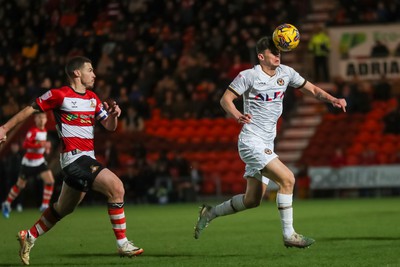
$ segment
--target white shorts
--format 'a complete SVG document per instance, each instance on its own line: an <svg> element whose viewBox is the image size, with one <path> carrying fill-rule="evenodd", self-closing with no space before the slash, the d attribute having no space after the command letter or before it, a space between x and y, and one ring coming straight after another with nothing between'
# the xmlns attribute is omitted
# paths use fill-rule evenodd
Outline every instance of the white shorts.
<svg viewBox="0 0 400 267"><path fill-rule="evenodd" d="M239 138L238 144L238 148L239 154L244 163L246 164L245 169L244 177L253 177L268 185L269 179L261 174L261 170L272 160L278 157L273 150L274 148L274 144L268 144L264 143L261 139L255 138L248 139L246 138Z"/></svg>

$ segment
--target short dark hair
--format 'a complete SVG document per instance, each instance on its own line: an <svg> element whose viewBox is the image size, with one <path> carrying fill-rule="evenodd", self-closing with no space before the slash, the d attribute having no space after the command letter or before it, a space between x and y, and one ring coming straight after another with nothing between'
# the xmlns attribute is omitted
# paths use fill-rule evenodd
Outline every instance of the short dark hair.
<svg viewBox="0 0 400 267"><path fill-rule="evenodd" d="M268 49L273 53L279 53L279 51L275 45L271 37L267 36L266 36L259 39L256 44L256 50L257 54L263 53L264 51Z"/></svg>
<svg viewBox="0 0 400 267"><path fill-rule="evenodd" d="M91 60L85 57L81 56L77 56L75 57L71 57L73 58L69 59L65 67L65 72L69 79L72 79L74 75L74 71L80 69L86 63L92 63Z"/></svg>

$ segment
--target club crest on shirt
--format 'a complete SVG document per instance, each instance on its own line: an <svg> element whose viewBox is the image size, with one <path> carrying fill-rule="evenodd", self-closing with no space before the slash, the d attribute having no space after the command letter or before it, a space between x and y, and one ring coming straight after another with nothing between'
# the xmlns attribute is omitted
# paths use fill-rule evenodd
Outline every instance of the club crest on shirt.
<svg viewBox="0 0 400 267"><path fill-rule="evenodd" d="M277 80L277 84L281 86L283 86L285 83L283 79L282 78L278 78Z"/></svg>
<svg viewBox="0 0 400 267"><path fill-rule="evenodd" d="M98 170L99 166L92 165L90 166L91 172L92 173L94 173Z"/></svg>
<svg viewBox="0 0 400 267"><path fill-rule="evenodd" d="M91 108L95 108L96 106L95 100L93 99L91 99L90 102L90 106Z"/></svg>
<svg viewBox="0 0 400 267"><path fill-rule="evenodd" d="M269 149L265 149L264 151L267 155L271 155L272 153L273 152Z"/></svg>

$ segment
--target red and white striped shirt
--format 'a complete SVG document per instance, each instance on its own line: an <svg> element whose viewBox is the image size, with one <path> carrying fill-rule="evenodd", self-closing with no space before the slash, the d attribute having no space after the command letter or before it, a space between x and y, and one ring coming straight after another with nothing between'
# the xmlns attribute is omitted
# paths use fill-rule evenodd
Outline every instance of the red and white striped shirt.
<svg viewBox="0 0 400 267"><path fill-rule="evenodd" d="M71 163L82 155L88 155L95 159L94 152L94 128L96 120L100 121L107 118L108 114L98 96L92 91L88 90L83 94L76 92L69 86L65 86L57 89L51 89L35 100L42 111L53 110L54 115L56 122L56 129L63 145L60 157L61 167L63 168Z"/></svg>
<svg viewBox="0 0 400 267"><path fill-rule="evenodd" d="M45 150L43 144L47 139L47 129L40 129L35 126L34 125L27 133L23 144L23 148L27 150L22 160L22 164L26 166L35 167L40 165L45 162L44 154Z"/></svg>

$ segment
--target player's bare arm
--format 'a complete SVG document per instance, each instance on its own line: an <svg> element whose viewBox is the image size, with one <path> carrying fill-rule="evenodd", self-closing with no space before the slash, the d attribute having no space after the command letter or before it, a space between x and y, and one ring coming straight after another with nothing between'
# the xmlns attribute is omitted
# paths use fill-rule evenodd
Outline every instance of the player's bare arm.
<svg viewBox="0 0 400 267"><path fill-rule="evenodd" d="M304 87L300 89L304 94L314 96L315 98L324 102L331 103L334 107L339 108L343 110L343 112L346 112L346 108L347 104L345 99L341 98L339 99L335 97L334 97L322 89L315 85L307 81Z"/></svg>
<svg viewBox="0 0 400 267"><path fill-rule="evenodd" d="M34 107L37 105L35 104L32 105L28 106L21 110L3 125L0 128L0 143L6 141L6 136L7 132L14 128L17 125L25 120L40 109Z"/></svg>
<svg viewBox="0 0 400 267"><path fill-rule="evenodd" d="M102 122L103 126L108 130L111 131L115 131L117 127L118 123L118 117L119 117L121 113L121 109L120 108L114 100L113 102L109 104L110 103L105 102L103 103L105 110L107 110L109 116L103 121Z"/></svg>
<svg viewBox="0 0 400 267"><path fill-rule="evenodd" d="M238 96L234 93L231 90L227 89L222 97L220 101L220 103L224 110L231 116L237 120L237 122L243 124L250 123L252 118L251 114L243 114L238 110L233 102L234 100L238 98Z"/></svg>

